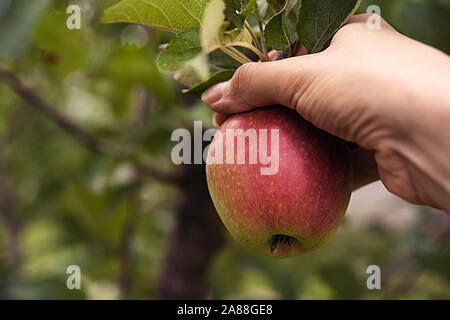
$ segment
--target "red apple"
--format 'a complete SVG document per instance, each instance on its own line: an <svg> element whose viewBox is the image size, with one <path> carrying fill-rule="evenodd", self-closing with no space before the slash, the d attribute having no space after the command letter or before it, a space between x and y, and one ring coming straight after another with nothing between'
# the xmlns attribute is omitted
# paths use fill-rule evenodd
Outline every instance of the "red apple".
<svg viewBox="0 0 450 320"><path fill-rule="evenodd" d="M232 116L224 123L212 141L208 154L206 171L209 190L216 209L227 229L240 244L260 254L276 257L287 257L301 254L322 246L336 232L345 213L350 199L353 175L349 149L345 142L317 128L290 109L280 106L257 109L253 111ZM262 151L272 156L279 155L278 168L275 159L272 164L262 163L259 154ZM263 150L260 139L265 137L262 129L267 129L267 150ZM232 151L232 162L226 160L226 147ZM257 162L251 161L250 153L258 154ZM279 140L274 144L270 144L278 131ZM259 139L251 139L252 131L247 129L252 129ZM241 163L245 154L245 164L238 163L239 155ZM218 160L223 152L223 164ZM234 147L229 143L234 140Z"/></svg>

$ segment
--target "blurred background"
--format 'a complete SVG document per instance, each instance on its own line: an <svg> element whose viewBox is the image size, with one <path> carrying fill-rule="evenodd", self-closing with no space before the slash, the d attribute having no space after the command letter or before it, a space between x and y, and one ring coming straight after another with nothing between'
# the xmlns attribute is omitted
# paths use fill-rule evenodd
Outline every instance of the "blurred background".
<svg viewBox="0 0 450 320"><path fill-rule="evenodd" d="M450 217L444 213L408 204L389 194L379 182L354 193L350 207L343 224L331 241L320 250L297 258L278 260L256 256L238 246L223 228L209 200L203 166L174 166L170 160L172 131L177 128L191 128L194 120L202 120L205 126L211 126L211 112L199 100L180 94L181 88L168 75L159 73L155 65L158 44L169 42L171 35L144 27L124 24L106 25L99 23L103 10L118 1L103 0L0 0L0 299L141 299L166 298L273 299L450 299ZM383 17L403 33L450 53L450 2L446 0L422 1L364 0L359 11L364 13L369 5L379 5ZM82 9L82 30L67 30L68 4L79 4ZM373 264L381 266L382 290L368 290L366 268ZM81 270L81 290L68 290L66 268L77 264Z"/></svg>

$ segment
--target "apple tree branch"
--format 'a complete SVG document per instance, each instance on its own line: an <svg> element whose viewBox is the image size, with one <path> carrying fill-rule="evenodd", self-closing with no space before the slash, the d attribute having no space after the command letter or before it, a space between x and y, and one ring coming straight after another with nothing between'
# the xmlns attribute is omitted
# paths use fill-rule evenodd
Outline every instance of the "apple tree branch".
<svg viewBox="0 0 450 320"><path fill-rule="evenodd" d="M17 77L10 71L0 68L0 78L7 84L34 109L40 112L46 117L57 125L61 129L75 139L82 145L91 151L108 155L118 160L129 160L132 158L127 151L118 149L105 143L84 129L60 112L32 89L28 87ZM176 184L178 183L178 176L170 172L166 172L147 164L138 163L134 161L137 168L140 173L150 176L155 179L165 182Z"/></svg>

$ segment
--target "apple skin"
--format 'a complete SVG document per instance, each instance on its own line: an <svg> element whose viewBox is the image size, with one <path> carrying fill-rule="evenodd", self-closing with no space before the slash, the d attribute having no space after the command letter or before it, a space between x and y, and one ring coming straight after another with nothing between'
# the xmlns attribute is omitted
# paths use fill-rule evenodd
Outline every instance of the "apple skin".
<svg viewBox="0 0 450 320"><path fill-rule="evenodd" d="M270 155L270 129L279 129L279 169L276 175L261 175L260 167L269 167L260 163L249 164L247 153L245 164L215 164L210 161L215 154L215 148L220 147L220 139L214 138L209 149L206 168L208 187L217 212L227 229L241 245L257 253L268 256L281 258L299 255L318 248L327 242L337 230L346 212L352 191L353 173L349 147L345 142L317 128L300 116L294 111L282 106L273 106L231 116L219 129L224 138L222 143L224 148L226 141L226 129L262 129L268 129L268 147ZM249 142L246 138L246 152L248 153Z"/></svg>

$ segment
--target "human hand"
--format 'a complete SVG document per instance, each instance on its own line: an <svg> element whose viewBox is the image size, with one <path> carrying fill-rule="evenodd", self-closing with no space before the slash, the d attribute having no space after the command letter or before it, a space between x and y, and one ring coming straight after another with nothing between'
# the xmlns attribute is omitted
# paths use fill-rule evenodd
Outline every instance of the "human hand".
<svg viewBox="0 0 450 320"><path fill-rule="evenodd" d="M307 120L322 129L347 141L356 143L360 148L355 149L354 165L355 169L355 189L377 179L377 173L388 190L410 202L429 205L450 212L450 88L450 58L444 53L399 34L383 20L381 30L370 30L366 27L367 15L354 16L334 37L326 50L317 54L300 56L274 62L245 64L241 67L230 81L216 85L203 95L203 100L216 112L215 121L219 125L231 114L247 111L257 107L278 104L294 109Z"/></svg>

